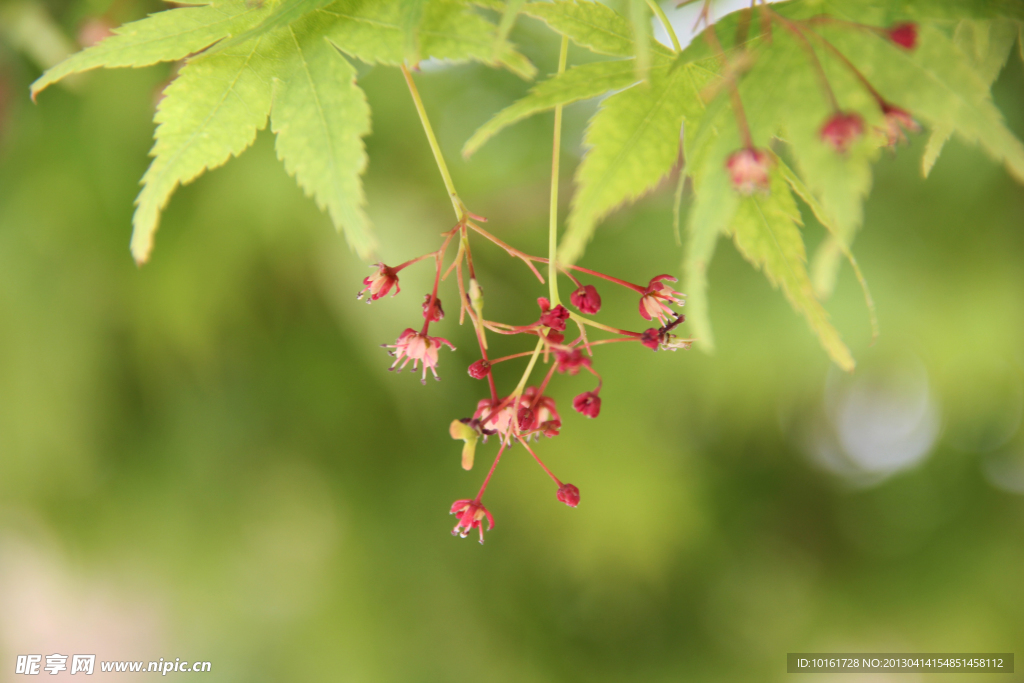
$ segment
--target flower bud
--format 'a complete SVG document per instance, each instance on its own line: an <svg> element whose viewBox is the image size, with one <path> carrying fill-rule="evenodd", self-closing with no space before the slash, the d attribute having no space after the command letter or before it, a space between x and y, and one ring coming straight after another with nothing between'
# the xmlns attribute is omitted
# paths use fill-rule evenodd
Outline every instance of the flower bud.
<svg viewBox="0 0 1024 683"><path fill-rule="evenodd" d="M468 368L468 374L475 379L482 379L492 372L490 363L483 359L481 359L471 364Z"/></svg>
<svg viewBox="0 0 1024 683"><path fill-rule="evenodd" d="M736 151L728 157L726 164L727 169L730 173L733 186L740 194L749 196L757 192L768 193L770 186L769 172L771 163L771 158L765 151L751 148Z"/></svg>
<svg viewBox="0 0 1024 683"><path fill-rule="evenodd" d="M821 138L839 153L845 153L851 144L863 133L864 127L862 118L855 113L837 112L827 120L820 131Z"/></svg>
<svg viewBox="0 0 1024 683"><path fill-rule="evenodd" d="M565 335L552 329L549 329L546 338L549 342L557 344L561 344L565 339Z"/></svg>
<svg viewBox="0 0 1024 683"><path fill-rule="evenodd" d="M921 127L906 110L886 103L881 107L885 118L885 128L881 130L886 137L888 146L893 147L907 140L906 132L915 133L920 131Z"/></svg>
<svg viewBox="0 0 1024 683"><path fill-rule="evenodd" d="M517 415L517 421L520 431L531 431L534 425L535 417L534 411L527 407L523 407L518 410Z"/></svg>
<svg viewBox="0 0 1024 683"><path fill-rule="evenodd" d="M576 347L569 351L555 351L556 368L558 372L572 375L576 375L583 367L591 368L591 360L587 357Z"/></svg>
<svg viewBox="0 0 1024 683"><path fill-rule="evenodd" d="M557 499L570 507L574 508L578 506L580 498L579 489L574 485L567 483L563 483L559 488L557 492Z"/></svg>
<svg viewBox="0 0 1024 683"><path fill-rule="evenodd" d="M570 296L570 303L585 314L595 314L599 312L602 303L601 298L595 286L591 285L583 285L573 292Z"/></svg>
<svg viewBox="0 0 1024 683"><path fill-rule="evenodd" d="M541 315L540 323L556 331L564 331L566 328L566 321L569 317L570 313L565 307L560 304Z"/></svg>
<svg viewBox="0 0 1024 683"><path fill-rule="evenodd" d="M443 319L444 315L440 299L428 294L425 298L422 308L424 318L431 322L437 322Z"/></svg>
<svg viewBox="0 0 1024 683"><path fill-rule="evenodd" d="M573 408L578 412L590 418L594 418L599 415L601 407L601 400L596 391L585 392L575 397L573 401Z"/></svg>
<svg viewBox="0 0 1024 683"><path fill-rule="evenodd" d="M900 46L908 50L912 50L916 47L917 35L917 27L915 23L910 22L895 25L889 28L887 32L890 40Z"/></svg>

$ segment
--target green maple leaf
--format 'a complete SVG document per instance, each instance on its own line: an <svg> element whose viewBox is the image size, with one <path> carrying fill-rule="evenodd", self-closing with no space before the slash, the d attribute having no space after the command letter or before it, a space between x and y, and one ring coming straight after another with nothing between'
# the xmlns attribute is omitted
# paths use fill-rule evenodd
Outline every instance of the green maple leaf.
<svg viewBox="0 0 1024 683"><path fill-rule="evenodd" d="M599 54L626 57L635 57L634 31L630 22L606 5L588 0L556 0L550 3L530 2L521 9L523 13L542 20L558 33L566 35L575 43ZM672 55L671 51L659 44L650 45L652 53L668 57Z"/></svg>
<svg viewBox="0 0 1024 683"><path fill-rule="evenodd" d="M144 177L133 220L132 253L139 264L148 260L161 213L175 189L246 150L270 117L277 137L277 153L289 173L345 233L350 244L364 259L372 256L376 245L364 208L365 200L360 177L368 164L362 139L370 130L370 111L362 92L355 83L355 71L338 49L368 62L396 64L428 57L458 61L497 63L524 77L533 77L534 66L498 33L498 28L458 0L282 0L259 3L248 0L218 0L212 4L168 10L117 29L113 37L71 57L48 71L32 85L32 96L67 75L100 67L140 66L189 58L157 107L153 160Z"/></svg>
<svg viewBox="0 0 1024 683"><path fill-rule="evenodd" d="M741 199L729 228L737 248L746 259L762 270L773 286L780 287L794 308L803 314L833 360L844 370L853 370L854 364L852 356L829 321L828 315L815 295L805 266L806 258L803 240L799 230L800 213L782 174L776 170L772 173L770 193L766 195L757 194Z"/></svg>
<svg viewBox="0 0 1024 683"><path fill-rule="evenodd" d="M257 24L270 13L270 7L260 7L242 0L232 0L214 5L186 7L164 11L114 29L113 36L96 45L76 54L45 72L30 88L33 98L45 88L69 75L97 68L142 67L162 62L179 60L204 49L216 42L232 35L243 32Z"/></svg>
<svg viewBox="0 0 1024 683"><path fill-rule="evenodd" d="M958 24L955 31L953 42L963 53L965 59L970 60L981 82L990 88L1003 68L1022 27L1018 22L1007 20L983 20L965 19ZM954 132L954 126L950 123L941 123L934 126L922 159L922 175L928 176L945 144Z"/></svg>
<svg viewBox="0 0 1024 683"><path fill-rule="evenodd" d="M535 114L552 109L557 106L597 97L608 92L628 87L636 82L636 68L633 60L618 60L614 61L595 62L573 67L534 86L527 95L501 111L478 129L464 145L462 152L467 157L473 154L491 138L506 127ZM667 71L671 64L666 59L658 65L657 69Z"/></svg>
<svg viewBox="0 0 1024 683"><path fill-rule="evenodd" d="M697 64L676 64L665 72L652 72L649 81L639 83L604 100L587 128L584 141L588 149L575 175L576 189L567 223L567 229L559 249L558 259L566 263L573 263L581 256L599 221L618 206L633 201L652 189L669 173L679 160L683 125L696 126L705 109L699 94L711 74Z"/></svg>
<svg viewBox="0 0 1024 683"><path fill-rule="evenodd" d="M161 211L178 185L188 183L206 170L221 165L242 152L254 141L257 131L265 127L271 104L274 63L260 47L273 36L262 36L248 43L190 61L166 89L158 107L155 119L157 123L156 142L151 152L154 159L142 180L143 188L136 202L131 249L136 262L144 264L149 258Z"/></svg>
<svg viewBox="0 0 1024 683"><path fill-rule="evenodd" d="M289 28L281 46L281 59L276 84L271 123L276 139L277 154L287 170L316 201L319 207L328 211L335 224L343 226L349 242L359 254L373 254L377 246L364 210L365 199L360 178L368 162L362 139L370 130L370 108L362 91L355 84L355 69L321 33L311 29L320 17L312 17L301 25Z"/></svg>

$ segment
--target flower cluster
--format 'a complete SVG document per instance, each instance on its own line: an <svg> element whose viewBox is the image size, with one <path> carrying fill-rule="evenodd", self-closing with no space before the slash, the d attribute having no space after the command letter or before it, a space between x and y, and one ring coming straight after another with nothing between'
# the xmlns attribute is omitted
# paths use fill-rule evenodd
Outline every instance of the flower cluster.
<svg viewBox="0 0 1024 683"><path fill-rule="evenodd" d="M538 440L560 436L563 420L549 386L555 375L592 375L597 386L573 397L572 410L587 418L598 418L602 408L602 380L594 365L595 348L608 343L633 342L653 350L687 348L691 340L677 340L672 332L685 318L673 308L684 305L684 296L669 285L677 279L667 274L654 276L644 286L578 266L551 266L547 259L521 252L488 233L478 224L485 219L467 212L454 228L443 234L439 249L393 267L378 262L357 296L370 302L399 293L399 273L419 261L433 261L435 269L434 286L421 305L422 326L405 328L393 344L383 344L395 359L390 369L402 369L411 363L413 372L419 371L424 384L428 369L437 380L440 347L456 348L445 338L431 335L431 326L445 317L438 294L439 285L454 271L459 297L459 323L469 318L477 339L480 357L467 366L469 377L487 382L486 395L479 399L471 416L453 420L448 428L452 438L463 442L460 465L467 470L473 469L478 447L493 436L498 443L498 452L475 498L456 501L449 511L458 518L452 534L465 537L475 529L483 542L485 519L488 531L494 526L493 517L481 500L502 455L519 444L555 483L557 500L573 508L580 503L580 491L575 485L562 482L548 469L534 448ZM470 236L492 241L525 263L542 284L549 284L549 296L537 298L539 314L533 323L515 325L483 317L483 292L473 265ZM579 276L591 277L631 290L637 297L637 309L643 321L656 321L661 326L638 332L612 327L591 318L602 310L602 299L595 284L581 282ZM531 337L533 349L498 358L489 357L487 335ZM495 370L516 359L526 359L527 367L512 390L506 394L499 393ZM546 282L535 264L546 264L550 274L560 274L574 285L567 301L574 311L559 301L557 282ZM454 240L460 247L445 268L446 252ZM547 366L539 383L529 383L534 370Z"/></svg>
<svg viewBox="0 0 1024 683"><path fill-rule="evenodd" d="M904 50L915 50L917 43L917 26L913 23L901 23L885 28L837 20L827 16L819 16L804 20L787 19L763 4L760 8L769 26L776 22L796 37L797 41L806 49L811 66L817 71L832 112L818 130L819 140L839 154L846 154L864 138L866 128L864 118L860 113L841 109L824 70L812 46L812 39L820 44L838 61L849 70L873 98L883 118L883 125L877 128L885 144L891 148L906 141L906 133L920 132L920 127L910 113L883 98L862 73L834 45L814 28L820 24L830 24L871 32ZM733 106L745 146L728 157L725 164L732 184L736 191L744 196L768 192L771 185L772 156L769 151L755 147L743 108L735 78L731 76L728 81L733 91ZM705 34L710 42L721 50L713 26L709 25ZM655 342L652 338L643 342L654 349ZM707 21L706 14L701 17Z"/></svg>

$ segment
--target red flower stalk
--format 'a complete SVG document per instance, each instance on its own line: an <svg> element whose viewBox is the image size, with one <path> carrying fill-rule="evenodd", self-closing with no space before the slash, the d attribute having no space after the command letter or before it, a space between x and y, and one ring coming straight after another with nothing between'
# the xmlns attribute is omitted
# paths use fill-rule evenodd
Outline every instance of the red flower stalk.
<svg viewBox="0 0 1024 683"><path fill-rule="evenodd" d="M432 337L422 334L408 327L398 338L394 345L382 345L386 348L395 349L389 353L397 358L388 370L403 369L411 359L413 363L413 372L417 369L418 363L422 360L423 366L422 384L425 384L426 373L428 369L432 372L435 379L439 379L435 369L438 362L438 352L441 344L447 345L453 352L456 348L446 339L439 337Z"/></svg>
<svg viewBox="0 0 1024 683"><path fill-rule="evenodd" d="M644 291L639 303L639 313L646 320L656 319L664 325L671 316L677 315L667 304L684 305L685 301L681 298L683 295L673 289L663 281L677 282L676 278L664 274L652 278Z"/></svg>
<svg viewBox="0 0 1024 683"><path fill-rule="evenodd" d="M908 22L895 25L889 28L887 33L890 40L905 49L912 50L916 47L917 35L917 25L912 22Z"/></svg>
<svg viewBox="0 0 1024 683"><path fill-rule="evenodd" d="M582 393L574 398L573 403L574 410L590 418L595 418L599 415L601 407L601 400L596 390Z"/></svg>
<svg viewBox="0 0 1024 683"><path fill-rule="evenodd" d="M376 263L377 271L363 280L364 287L357 295L357 299L362 299L365 295L369 294L368 303L383 297L394 287L395 291L393 296L400 292L398 275L396 270L389 267L382 263Z"/></svg>
<svg viewBox="0 0 1024 683"><path fill-rule="evenodd" d="M769 172L771 164L771 158L767 152L753 148L747 148L736 151L728 157L726 164L727 169L730 173L733 186L741 195L751 195L757 192L768 193L770 186L770 179Z"/></svg>
<svg viewBox="0 0 1024 683"><path fill-rule="evenodd" d="M578 506L580 499L579 489L575 486L568 483L564 483L559 488L557 492L557 499L570 507L574 508Z"/></svg>
<svg viewBox="0 0 1024 683"><path fill-rule="evenodd" d="M468 374L475 379L482 379L491 373L491 364L483 359L481 359L471 364L468 369Z"/></svg>
<svg viewBox="0 0 1024 683"><path fill-rule="evenodd" d="M586 356L577 348L574 348L569 351L555 351L556 368L558 372L573 375L577 375L581 368L587 368L591 367L591 359Z"/></svg>
<svg viewBox="0 0 1024 683"><path fill-rule="evenodd" d="M430 294L426 294L422 308L424 318L430 322L438 322L444 318L444 312L442 308L440 299Z"/></svg>
<svg viewBox="0 0 1024 683"><path fill-rule="evenodd" d="M827 120L820 130L820 135L822 139L840 153L845 153L849 147L863 132L864 128L863 119L855 113L837 112Z"/></svg>
<svg viewBox="0 0 1024 683"><path fill-rule="evenodd" d="M464 499L455 501L451 507L450 514L458 515L458 521L452 532L453 535L458 535L463 538L467 537L471 530L475 528L479 530L480 543L484 543L484 530L481 521L486 517L488 524L488 531L493 530L494 522L492 514L477 500Z"/></svg>
<svg viewBox="0 0 1024 683"><path fill-rule="evenodd" d="M599 312L602 304L600 296L595 286L591 285L583 285L570 294L570 303L577 308L584 314L595 314Z"/></svg>
<svg viewBox="0 0 1024 683"><path fill-rule="evenodd" d="M542 312L540 319L540 324L560 332L566 330L566 321L570 315L568 310L560 304L552 308L550 302L547 298L541 297L538 302Z"/></svg>
<svg viewBox="0 0 1024 683"><path fill-rule="evenodd" d="M882 110L885 116L885 128L881 131L886 135L889 147L894 147L899 144L907 141L906 132L915 133L920 131L921 127L906 110L887 103L882 103Z"/></svg>

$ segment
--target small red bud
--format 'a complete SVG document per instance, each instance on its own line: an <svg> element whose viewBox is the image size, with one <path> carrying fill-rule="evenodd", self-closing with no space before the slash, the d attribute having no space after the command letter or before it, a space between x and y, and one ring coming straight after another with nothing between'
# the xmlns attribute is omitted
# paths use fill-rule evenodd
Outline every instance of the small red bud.
<svg viewBox="0 0 1024 683"><path fill-rule="evenodd" d="M769 172L771 164L771 158L765 151L752 148L737 150L728 157L726 164L727 169L730 173L733 186L741 195L751 195L757 192L768 192L770 188L770 181Z"/></svg>
<svg viewBox="0 0 1024 683"><path fill-rule="evenodd" d="M468 368L468 374L475 379L482 379L491 373L491 364L485 360L481 359L471 364Z"/></svg>
<svg viewBox="0 0 1024 683"><path fill-rule="evenodd" d="M422 308L424 318L432 322L437 322L443 319L444 315L440 299L428 294L425 298Z"/></svg>
<svg viewBox="0 0 1024 683"><path fill-rule="evenodd" d="M573 408L578 412L590 418L594 418L599 415L601 407L601 400L596 391L589 391L576 396L573 400Z"/></svg>
<svg viewBox="0 0 1024 683"><path fill-rule="evenodd" d="M559 488L557 494L557 499L570 507L574 508L578 506L580 499L579 489L575 486L568 483L564 483Z"/></svg>
<svg viewBox="0 0 1024 683"><path fill-rule="evenodd" d="M552 329L551 329L546 336L546 338L550 343L560 344L564 341L565 335Z"/></svg>
<svg viewBox="0 0 1024 683"><path fill-rule="evenodd" d="M855 113L837 112L827 120L820 131L821 138L839 153L844 153L855 140L863 133L864 127L862 118Z"/></svg>
<svg viewBox="0 0 1024 683"><path fill-rule="evenodd" d="M557 331L564 331L566 328L566 321L570 315L569 311L560 304L553 308L544 312L540 318L540 323L545 326Z"/></svg>
<svg viewBox="0 0 1024 683"><path fill-rule="evenodd" d="M917 35L917 25L912 22L908 22L895 25L888 29L888 35L891 41L906 49L912 50L916 47Z"/></svg>
<svg viewBox="0 0 1024 683"><path fill-rule="evenodd" d="M529 407L523 407L518 410L517 415L517 422L521 431L531 431L534 425L533 424L535 420L535 414Z"/></svg>
<svg viewBox="0 0 1024 683"><path fill-rule="evenodd" d="M570 296L570 302L583 313L588 314L594 314L598 313L601 307L601 298L595 286L591 285L583 285L573 292Z"/></svg>

